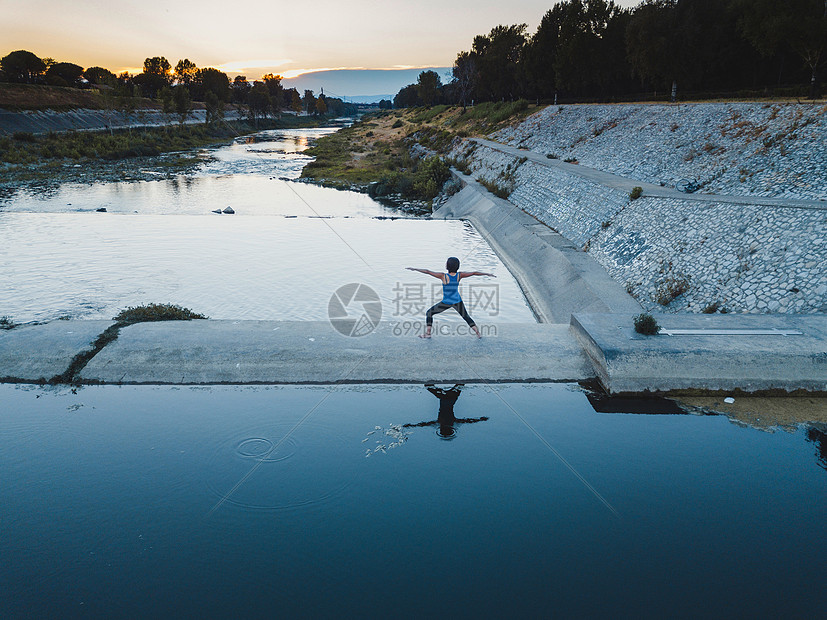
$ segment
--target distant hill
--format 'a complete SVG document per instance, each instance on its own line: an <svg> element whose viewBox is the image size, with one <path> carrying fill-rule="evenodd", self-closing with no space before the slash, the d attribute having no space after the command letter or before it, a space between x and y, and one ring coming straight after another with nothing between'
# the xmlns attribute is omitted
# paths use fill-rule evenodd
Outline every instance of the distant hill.
<svg viewBox="0 0 827 620"><path fill-rule="evenodd" d="M383 99L392 101L396 93L392 94L364 95L346 96L347 101L358 104L366 104L377 103Z"/></svg>
<svg viewBox="0 0 827 620"><path fill-rule="evenodd" d="M392 99L401 88L416 81L420 72L427 70L437 71L444 83L450 81L451 69L447 67L435 67L431 68L401 69L347 69L309 72L294 78L285 79L283 83L286 88L295 88L301 92L308 88L318 95L322 88L329 95L344 98L355 103L372 103L384 99Z"/></svg>

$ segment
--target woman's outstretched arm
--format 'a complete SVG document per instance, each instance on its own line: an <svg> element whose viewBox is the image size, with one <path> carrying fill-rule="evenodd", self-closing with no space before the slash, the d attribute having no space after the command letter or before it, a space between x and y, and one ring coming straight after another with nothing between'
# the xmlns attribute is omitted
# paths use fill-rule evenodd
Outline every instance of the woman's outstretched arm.
<svg viewBox="0 0 827 620"><path fill-rule="evenodd" d="M438 272L435 272L430 270L410 267L406 267L407 270L415 271L441 279L443 274Z"/></svg>
<svg viewBox="0 0 827 620"><path fill-rule="evenodd" d="M460 272L460 277L463 278L473 276L481 276L496 277L494 274L485 272L474 271L472 272Z"/></svg>

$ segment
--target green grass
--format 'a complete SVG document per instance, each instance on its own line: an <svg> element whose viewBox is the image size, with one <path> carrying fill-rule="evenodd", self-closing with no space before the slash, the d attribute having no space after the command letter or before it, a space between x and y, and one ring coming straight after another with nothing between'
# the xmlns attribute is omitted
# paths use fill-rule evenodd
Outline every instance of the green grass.
<svg viewBox="0 0 827 620"><path fill-rule="evenodd" d="M520 120L536 110L531 108L527 100L522 99L517 101L507 102L489 102L481 103L467 109L457 117L453 124L453 128L474 132L491 133L507 122L511 123Z"/></svg>
<svg viewBox="0 0 827 620"><path fill-rule="evenodd" d="M142 306L130 307L123 310L116 315L113 320L122 325L129 325L142 322L165 321L203 319L207 319L208 317L199 313L194 312L187 308L172 304L147 304Z"/></svg>
<svg viewBox="0 0 827 620"><path fill-rule="evenodd" d="M450 108L446 105L437 105L429 108L425 107L415 109L413 113L415 115L409 121L416 124L431 122L438 116Z"/></svg>

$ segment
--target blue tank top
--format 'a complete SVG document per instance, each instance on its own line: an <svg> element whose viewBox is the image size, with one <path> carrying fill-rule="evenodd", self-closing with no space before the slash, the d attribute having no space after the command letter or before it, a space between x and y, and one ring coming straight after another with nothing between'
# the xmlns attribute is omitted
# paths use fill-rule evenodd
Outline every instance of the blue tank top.
<svg viewBox="0 0 827 620"><path fill-rule="evenodd" d="M442 303L451 305L462 302L458 289L459 281L459 273L454 275L446 274L448 282L447 285L443 280L443 298Z"/></svg>

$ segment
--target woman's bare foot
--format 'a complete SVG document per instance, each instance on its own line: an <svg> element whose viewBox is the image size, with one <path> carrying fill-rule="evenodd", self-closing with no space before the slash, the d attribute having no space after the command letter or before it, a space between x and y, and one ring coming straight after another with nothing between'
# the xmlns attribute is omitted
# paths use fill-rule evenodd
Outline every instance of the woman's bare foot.
<svg viewBox="0 0 827 620"><path fill-rule="evenodd" d="M420 338L427 339L431 338L431 326L426 326L426 329L424 333L419 335Z"/></svg>
<svg viewBox="0 0 827 620"><path fill-rule="evenodd" d="M479 339L483 338L482 337L480 332L476 326L472 326L472 329Z"/></svg>

